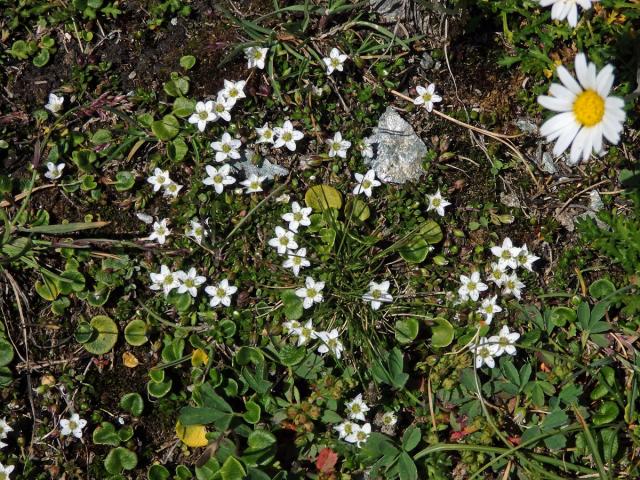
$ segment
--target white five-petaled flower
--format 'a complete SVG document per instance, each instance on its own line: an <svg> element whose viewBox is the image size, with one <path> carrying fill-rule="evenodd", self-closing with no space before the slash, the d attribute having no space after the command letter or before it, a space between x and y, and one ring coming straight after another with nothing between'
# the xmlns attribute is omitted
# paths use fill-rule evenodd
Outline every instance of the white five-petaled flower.
<svg viewBox="0 0 640 480"><path fill-rule="evenodd" d="M5 417L0 420L0 439L6 439L9 432L13 431L13 428L9 426L7 422L6 421L6 417Z"/></svg>
<svg viewBox="0 0 640 480"><path fill-rule="evenodd" d="M369 284L369 292L363 295L363 300L371 302L371 306L373 310L378 310L383 303L389 303L393 301L392 295L388 293L390 285L390 281L385 281L378 283L372 281Z"/></svg>
<svg viewBox="0 0 640 480"><path fill-rule="evenodd" d="M247 82L243 80L237 81L230 81L225 79L223 89L221 93L235 106L236 101L243 98L247 98L244 92L244 88Z"/></svg>
<svg viewBox="0 0 640 480"><path fill-rule="evenodd" d="M203 284L207 279L203 276L198 275L195 268L191 267L187 273L181 270L176 272L176 275L179 281L178 289L178 293L182 294L188 292L193 298L197 297L197 290L199 286Z"/></svg>
<svg viewBox="0 0 640 480"><path fill-rule="evenodd" d="M196 124L199 131L202 132L204 131L207 123L213 121L217 120L217 115L214 111L214 102L210 100L205 102L199 101L196 104L195 108L195 112L189 117L188 122L192 124Z"/></svg>
<svg viewBox="0 0 640 480"><path fill-rule="evenodd" d="M155 168L153 175L147 178L147 182L153 185L154 192L160 191L160 188L164 187L170 184L172 181L170 178L168 170L163 170L159 168Z"/></svg>
<svg viewBox="0 0 640 480"><path fill-rule="evenodd" d="M371 197L372 193L372 189L381 185L381 182L376 179L376 175L374 170L370 168L364 175L360 173L354 173L355 178L358 183L352 192L356 195L363 193L368 197Z"/></svg>
<svg viewBox="0 0 640 480"><path fill-rule="evenodd" d="M373 158L374 154L372 143L368 138L364 138L359 146L361 154L364 158Z"/></svg>
<svg viewBox="0 0 640 480"><path fill-rule="evenodd" d="M253 46L244 49L245 56L248 62L248 68L253 68L264 69L265 65L266 55L268 51L268 48L264 48Z"/></svg>
<svg viewBox="0 0 640 480"><path fill-rule="evenodd" d="M462 300L466 300L470 299L474 301L477 301L481 292L487 290L488 286L482 282L479 272L475 271L470 276L460 275L460 280L462 284L458 291L459 295Z"/></svg>
<svg viewBox="0 0 640 480"><path fill-rule="evenodd" d="M493 296L495 297L485 299L482 301L481 306L477 311L479 313L483 316L486 324L490 324L492 321L494 315L502 311L502 309L497 303L497 296Z"/></svg>
<svg viewBox="0 0 640 480"><path fill-rule="evenodd" d="M160 269L160 273L150 273L150 277L152 284L150 287L153 290L163 290L164 295L168 295L174 288L178 288L180 284L178 276L170 270L167 266L163 264Z"/></svg>
<svg viewBox="0 0 640 480"><path fill-rule="evenodd" d="M255 129L259 137L256 143L269 143L273 144L275 141L275 133L273 129L269 125L267 121L263 126Z"/></svg>
<svg viewBox="0 0 640 480"><path fill-rule="evenodd" d="M334 428L338 433L340 439L344 439L352 435L358 430L359 426L353 422L347 420L341 423L334 427Z"/></svg>
<svg viewBox="0 0 640 480"><path fill-rule="evenodd" d="M216 286L208 286L204 289L206 293L211 296L210 303L210 307L216 307L221 304L227 307L231 305L231 296L236 292L238 288L236 286L230 285L228 279L224 279Z"/></svg>
<svg viewBox="0 0 640 480"><path fill-rule="evenodd" d="M186 230L186 234L187 236L195 239L197 243L201 243L203 239L207 232L203 225L196 219L192 219L189 226Z"/></svg>
<svg viewBox="0 0 640 480"><path fill-rule="evenodd" d="M506 266L502 265L496 262L497 263L491 263L491 268L488 279L500 287L502 286L508 277L506 270Z"/></svg>
<svg viewBox="0 0 640 480"><path fill-rule="evenodd" d="M262 183L266 178L266 176L259 176L255 174L251 174L249 178L239 183L245 187L245 193L254 193L263 191L262 187Z"/></svg>
<svg viewBox="0 0 640 480"><path fill-rule="evenodd" d="M48 99L48 103L43 107L53 113L57 113L62 109L64 101L64 96L58 96L54 93L50 93Z"/></svg>
<svg viewBox="0 0 640 480"><path fill-rule="evenodd" d="M291 205L292 212L287 213L283 214L281 218L285 221L289 223L288 228L292 231L297 233L299 226L309 226L311 223L309 216L312 211L312 207L301 207L298 202L294 201Z"/></svg>
<svg viewBox="0 0 640 480"><path fill-rule="evenodd" d="M232 138L228 132L224 132L220 140L216 142L211 142L211 147L216 151L215 158L216 162L222 162L229 158L232 159L239 159L240 157L239 149L241 145L241 140Z"/></svg>
<svg viewBox="0 0 640 480"><path fill-rule="evenodd" d="M291 320L283 323L284 331L287 334L295 334L296 330L301 327L301 323L296 320Z"/></svg>
<svg viewBox="0 0 640 480"><path fill-rule="evenodd" d="M488 340L496 346L495 356L500 356L504 353L511 355L515 355L516 351L515 342L520 338L520 334L516 332L510 332L508 327L506 325L502 327L497 336L491 336Z"/></svg>
<svg viewBox="0 0 640 480"><path fill-rule="evenodd" d="M618 144L625 119L624 102L620 97L609 96L614 81L613 66L608 64L597 74L595 63L587 62L586 56L581 52L575 58L575 69L578 81L575 80L564 66L557 66L557 73L562 84L553 83L550 88L550 96L542 95L538 97L538 103L548 109L559 113L547 120L540 128L540 134L550 141L557 140L553 150L554 155L559 155L571 145L569 162L576 165L580 160L586 161L593 152L600 155L603 151L603 136L612 144Z"/></svg>
<svg viewBox="0 0 640 480"><path fill-rule="evenodd" d="M346 158L347 151L351 146L351 142L342 138L342 134L340 132L336 132L333 138L326 141L329 146L329 157L333 157L337 156L342 158Z"/></svg>
<svg viewBox="0 0 640 480"><path fill-rule="evenodd" d="M517 257L517 261L518 265L530 271L533 271L532 266L533 263L541 258L529 252L526 244L521 248Z"/></svg>
<svg viewBox="0 0 640 480"><path fill-rule="evenodd" d="M179 192L183 187L183 186L172 181L164 187L164 191L163 196L170 196L176 198Z"/></svg>
<svg viewBox="0 0 640 480"><path fill-rule="evenodd" d="M204 184L213 186L217 194L221 194L223 191L225 186L236 183L236 179L230 175L230 170L231 168L227 163L218 168L208 165L205 168L207 176L203 181Z"/></svg>
<svg viewBox="0 0 640 480"><path fill-rule="evenodd" d="M514 247L512 242L510 238L506 237L503 241L502 246L495 246L491 247L492 254L498 257L498 265L503 268L507 267L515 270L517 268L518 264L517 258L520 253L520 248Z"/></svg>
<svg viewBox="0 0 640 480"><path fill-rule="evenodd" d="M320 332L316 332L315 337L322 342L317 351L322 354L330 352L338 359L341 359L341 354L344 349L343 345L339 339L339 334L337 329L334 329L329 332L324 331Z"/></svg>
<svg viewBox="0 0 640 480"><path fill-rule="evenodd" d="M551 14L551 18L561 21L566 18L571 27L576 27L578 20L578 11L577 7L578 3L584 10L588 10L592 7L592 3L598 0L540 0L540 5L543 7L547 7L552 4Z"/></svg>
<svg viewBox="0 0 640 480"><path fill-rule="evenodd" d="M355 443L359 449L365 441L366 442L368 438L371 433L371 427L370 423L366 423L363 425L358 427L357 431L351 436L346 437L345 440L351 443Z"/></svg>
<svg viewBox="0 0 640 480"><path fill-rule="evenodd" d="M218 120L220 118L228 122L231 120L231 116L230 111L233 107L234 103L220 92L217 96L216 100L213 103L213 112L215 115L215 120Z"/></svg>
<svg viewBox="0 0 640 480"><path fill-rule="evenodd" d="M315 303L319 303L323 301L322 291L325 285L325 282L315 281L312 277L307 276L305 280L305 287L297 289L295 292L297 296L303 299L303 305L304 309L308 309Z"/></svg>
<svg viewBox="0 0 640 480"><path fill-rule="evenodd" d="M524 283L520 281L516 273L512 273L511 275L508 275L503 284L503 289L502 293L506 295L511 294L518 299L521 299L521 290L525 287Z"/></svg>
<svg viewBox="0 0 640 480"><path fill-rule="evenodd" d="M289 250L293 250L299 247L295 240L293 232L284 229L283 227L277 226L275 229L275 234L276 236L268 241L269 245L277 249L277 253L281 255L285 254Z"/></svg>
<svg viewBox="0 0 640 480"><path fill-rule="evenodd" d="M60 434L63 436L72 435L77 438L82 438L82 429L86 426L87 422L86 420L80 418L79 414L75 413L71 415L70 419L61 419L60 422L61 429Z"/></svg>
<svg viewBox="0 0 640 480"><path fill-rule="evenodd" d="M413 103L416 105L424 105L428 112L432 112L434 104L442 101L442 97L436 94L435 93L435 84L429 84L426 88L421 86L417 86L416 90L419 96L414 99Z"/></svg>
<svg viewBox="0 0 640 480"><path fill-rule="evenodd" d="M63 163L56 164L52 162L47 162L46 166L48 171L43 175L50 180L54 180L58 179L62 176L62 172L66 165Z"/></svg>
<svg viewBox="0 0 640 480"><path fill-rule="evenodd" d="M350 419L355 420L365 421L366 419L365 415L370 409L362 399L362 394L358 394L354 399L346 403L346 408L347 414Z"/></svg>
<svg viewBox="0 0 640 480"><path fill-rule="evenodd" d="M287 259L283 264L283 268L290 268L293 272L295 276L298 276L301 269L310 266L310 262L306 258L306 248L300 248L297 252L291 251L287 252Z"/></svg>
<svg viewBox="0 0 640 480"><path fill-rule="evenodd" d="M154 222L152 228L152 232L148 238L151 241L155 240L161 245L165 243L167 236L171 235L171 231L167 225L168 219L163 219L159 222Z"/></svg>
<svg viewBox="0 0 640 480"><path fill-rule="evenodd" d="M386 426L392 426L396 424L398 419L394 412L388 411L382 415L382 424Z"/></svg>
<svg viewBox="0 0 640 480"><path fill-rule="evenodd" d="M315 337L316 332L313 330L312 320L308 320L304 325L300 325L300 326L291 332L298 337L297 342L297 346L301 346L306 344L310 340Z"/></svg>
<svg viewBox="0 0 640 480"><path fill-rule="evenodd" d="M437 190L436 194L432 195L427 195L429 202L428 206L427 211L434 210L436 211L438 215L443 216L445 215L445 207L446 207L452 204L443 198L439 190Z"/></svg>
<svg viewBox="0 0 640 480"><path fill-rule="evenodd" d="M9 465L5 466L0 461L0 480L9 480L11 474L15 468L15 466L13 465Z"/></svg>
<svg viewBox="0 0 640 480"><path fill-rule="evenodd" d="M331 75L335 69L336 70L342 72L344 63L349 57L345 54L341 53L338 49L334 47L330 52L329 57L322 58L324 63L325 63L327 75Z"/></svg>
<svg viewBox="0 0 640 480"><path fill-rule="evenodd" d="M291 151L296 151L296 142L302 139L304 135L301 131L294 129L292 122L288 120L283 123L282 127L275 127L274 132L277 137L273 147L278 148L284 146Z"/></svg>
<svg viewBox="0 0 640 480"><path fill-rule="evenodd" d="M486 337L483 337L479 340L479 344L473 350L475 358L475 368L480 368L484 363L490 368L495 368L495 361L493 357L496 355L497 349L497 345L490 342Z"/></svg>

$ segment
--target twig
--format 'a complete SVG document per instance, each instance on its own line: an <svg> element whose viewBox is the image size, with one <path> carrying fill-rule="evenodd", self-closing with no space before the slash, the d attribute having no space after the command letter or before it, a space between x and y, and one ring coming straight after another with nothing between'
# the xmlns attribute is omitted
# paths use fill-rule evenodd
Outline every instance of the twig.
<svg viewBox="0 0 640 480"><path fill-rule="evenodd" d="M13 201L16 202L21 200L27 197L31 194L37 191L54 187L57 185L55 184L48 184L35 187L30 191L23 192L15 196ZM5 200L0 202L0 207L3 208L9 207L11 204L11 202Z"/></svg>
<svg viewBox="0 0 640 480"><path fill-rule="evenodd" d="M559 211L555 214L557 215L564 211L568 205L583 194L605 183L610 182L610 180L609 179L605 179L584 189L579 192L573 196L563 204Z"/></svg>

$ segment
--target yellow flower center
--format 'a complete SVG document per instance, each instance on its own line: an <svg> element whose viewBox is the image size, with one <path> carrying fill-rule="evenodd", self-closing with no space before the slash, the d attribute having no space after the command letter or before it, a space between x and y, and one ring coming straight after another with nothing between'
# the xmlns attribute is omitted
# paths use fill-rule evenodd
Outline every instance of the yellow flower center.
<svg viewBox="0 0 640 480"><path fill-rule="evenodd" d="M573 105L573 111L578 122L584 126L591 127L601 122L605 111L605 101L595 90L586 90L577 97Z"/></svg>

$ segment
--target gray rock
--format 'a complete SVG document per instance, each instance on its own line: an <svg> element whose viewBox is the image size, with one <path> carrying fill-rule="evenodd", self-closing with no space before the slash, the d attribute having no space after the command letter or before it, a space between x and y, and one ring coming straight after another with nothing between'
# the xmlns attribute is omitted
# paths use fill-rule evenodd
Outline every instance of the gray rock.
<svg viewBox="0 0 640 480"><path fill-rule="evenodd" d="M250 151L246 151L242 160L237 162L232 165L232 168L243 173L247 177L253 174L265 177L271 180L275 177L288 175L290 171L285 168L272 163L268 158L264 158L262 162L257 159L258 155ZM259 165L254 164L255 160Z"/></svg>
<svg viewBox="0 0 640 480"><path fill-rule="evenodd" d="M416 134L411 125L407 122L391 107L388 107L378 121L378 126L374 128L373 133L367 140L374 146L375 152L373 158L365 159L365 163L373 168L380 180L387 183L397 183L402 184L411 180L416 180L425 173L422 167L422 161L427 152L427 146Z"/></svg>

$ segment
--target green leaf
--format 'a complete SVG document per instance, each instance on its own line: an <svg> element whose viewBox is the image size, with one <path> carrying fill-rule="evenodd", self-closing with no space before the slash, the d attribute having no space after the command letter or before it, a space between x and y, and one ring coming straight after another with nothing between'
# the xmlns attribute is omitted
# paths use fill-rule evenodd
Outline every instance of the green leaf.
<svg viewBox="0 0 640 480"><path fill-rule="evenodd" d="M91 320L90 324L94 332L94 337L88 342L84 344L84 348L90 353L97 355L102 355L110 351L116 344L118 337L118 328L114 321L109 317L102 315L97 315Z"/></svg>
<svg viewBox="0 0 640 480"><path fill-rule="evenodd" d="M252 401L248 401L244 404L247 411L243 414L243 417L247 423L254 424L259 423L261 414L261 409L259 405Z"/></svg>
<svg viewBox="0 0 640 480"><path fill-rule="evenodd" d="M154 382L152 381L147 383L147 392L153 397L157 398L161 398L165 396L170 390L172 386L172 380L169 380L165 382Z"/></svg>
<svg viewBox="0 0 640 480"><path fill-rule="evenodd" d="M423 237L418 236L411 240L406 246L402 247L399 251L400 256L407 262L417 264L423 262L426 258L432 247L429 244Z"/></svg>
<svg viewBox="0 0 640 480"><path fill-rule="evenodd" d="M179 162L184 159L189 150L187 145L182 137L178 137L170 143L167 148L167 152L170 159L175 162Z"/></svg>
<svg viewBox="0 0 640 480"><path fill-rule="evenodd" d="M371 215L369 206L363 201L357 198L350 198L347 202L345 207L345 211L346 217L357 220L363 222L367 220Z"/></svg>
<svg viewBox="0 0 640 480"><path fill-rule="evenodd" d="M148 341L147 334L147 323L140 319L135 319L130 322L126 325L124 332L124 336L127 343L133 346L140 346L144 344Z"/></svg>
<svg viewBox="0 0 640 480"><path fill-rule="evenodd" d="M20 228L20 231L30 233L40 233L50 235L66 234L80 231L100 228L109 224L111 222L105 222L101 221L99 222L82 222L53 225L48 225L36 226L29 228Z"/></svg>
<svg viewBox="0 0 640 480"><path fill-rule="evenodd" d="M151 128L154 134L159 140L163 141L167 141L172 139L178 134L179 130L179 122L175 116L169 114L164 116L162 120L158 120L153 122Z"/></svg>
<svg viewBox="0 0 640 480"><path fill-rule="evenodd" d="M412 451L419 443L421 439L421 432L419 428L415 426L410 426L404 433L402 439L402 448L407 452Z"/></svg>
<svg viewBox="0 0 640 480"><path fill-rule="evenodd" d="M255 430L248 436L248 447L243 453L242 459L248 466L263 465L270 463L275 455L276 447L276 439L273 434L265 430Z"/></svg>
<svg viewBox="0 0 640 480"><path fill-rule="evenodd" d="M434 325L431 326L432 336L431 340L434 347L439 348L445 347L451 344L453 340L454 336L454 329L452 325L445 319L441 317L437 317L433 319Z"/></svg>
<svg viewBox="0 0 640 480"><path fill-rule="evenodd" d="M313 210L320 211L330 208L338 210L342 207L342 196L338 190L328 185L316 185L309 188L305 194L305 202L307 206L313 208Z"/></svg>
<svg viewBox="0 0 640 480"><path fill-rule="evenodd" d="M121 399L119 403L120 408L126 411L132 415L138 417L142 414L144 406L144 402L140 394L133 392L124 395Z"/></svg>
<svg viewBox="0 0 640 480"><path fill-rule="evenodd" d="M571 323L575 322L576 318L576 312L572 309L564 306L560 306L552 309L549 317L549 321L553 324L559 327L564 327L567 323Z"/></svg>
<svg viewBox="0 0 640 480"><path fill-rule="evenodd" d="M398 458L398 472L400 480L418 480L418 475L417 468L411 457L405 452L402 452Z"/></svg>
<svg viewBox="0 0 640 480"><path fill-rule="evenodd" d="M136 466L138 461L137 456L135 453L123 447L118 447L111 449L104 461L105 468L109 474L119 474L125 470L133 470Z"/></svg>
<svg viewBox="0 0 640 480"><path fill-rule="evenodd" d="M41 49L38 53L33 59L32 61L34 65L34 66L39 67L39 68L44 66L49 62L50 58L50 54L48 50L46 49Z"/></svg>
<svg viewBox="0 0 640 480"><path fill-rule="evenodd" d="M618 452L619 448L619 442L617 430L613 429L608 429L604 430L600 430L600 434L602 447L604 460L607 462L613 461Z"/></svg>
<svg viewBox="0 0 640 480"><path fill-rule="evenodd" d="M594 281L589 287L589 292L591 296L598 300L600 300L612 294L616 289L615 285L608 279L604 278Z"/></svg>
<svg viewBox="0 0 640 480"><path fill-rule="evenodd" d="M156 464L150 467L147 476L147 480L168 480L171 475L168 469L162 465Z"/></svg>
<svg viewBox="0 0 640 480"><path fill-rule="evenodd" d="M222 480L241 480L245 478L246 472L244 468L240 462L233 456L229 456L225 461L222 466L219 472L221 476Z"/></svg>
<svg viewBox="0 0 640 480"><path fill-rule="evenodd" d="M618 406L616 402L612 401L606 401L599 407L596 414L592 418L593 424L597 426L606 424L614 421L618 416L620 411Z"/></svg>
<svg viewBox="0 0 640 480"><path fill-rule="evenodd" d="M180 118L184 118L191 115L194 112L196 103L194 100L188 99L184 97L178 97L174 100L173 107L173 114Z"/></svg>
<svg viewBox="0 0 640 480"><path fill-rule="evenodd" d="M4 339L5 338L0 338L0 368L9 365L12 361L14 357L14 352L11 343Z"/></svg>
<svg viewBox="0 0 640 480"><path fill-rule="evenodd" d="M281 295L281 298L283 302L284 308L283 310L286 318L289 320L296 320L300 319L303 315L304 310L303 306L303 302L301 298L296 295L294 290L284 290Z"/></svg>
<svg viewBox="0 0 640 480"><path fill-rule="evenodd" d="M92 439L95 444L101 444L114 446L118 446L120 442L120 439L113 424L106 422L102 422L93 432Z"/></svg>
<svg viewBox="0 0 640 480"><path fill-rule="evenodd" d="M427 243L432 244L436 244L440 242L443 238L443 233L441 228L436 222L432 220L428 220L420 227L418 233Z"/></svg>
<svg viewBox="0 0 640 480"><path fill-rule="evenodd" d="M120 171L116 173L116 182L114 185L116 190L120 192L129 190L134 186L135 182L135 176L132 172L128 171Z"/></svg>
<svg viewBox="0 0 640 480"><path fill-rule="evenodd" d="M192 55L186 55L180 58L180 65L183 69L187 70L190 70L194 66L196 62L196 58Z"/></svg>
<svg viewBox="0 0 640 480"><path fill-rule="evenodd" d="M279 355L280 359L283 365L290 367L298 364L305 358L306 354L306 349L303 347L296 347L293 345L286 345L280 350Z"/></svg>
<svg viewBox="0 0 640 480"><path fill-rule="evenodd" d="M91 142L95 145L101 145L109 143L112 141L112 135L110 131L106 129L99 129L92 135Z"/></svg>
<svg viewBox="0 0 640 480"><path fill-rule="evenodd" d="M406 318L408 319L398 320L395 325L395 337L398 342L402 344L407 344L412 342L417 337L419 330L419 323L417 319L413 318Z"/></svg>

